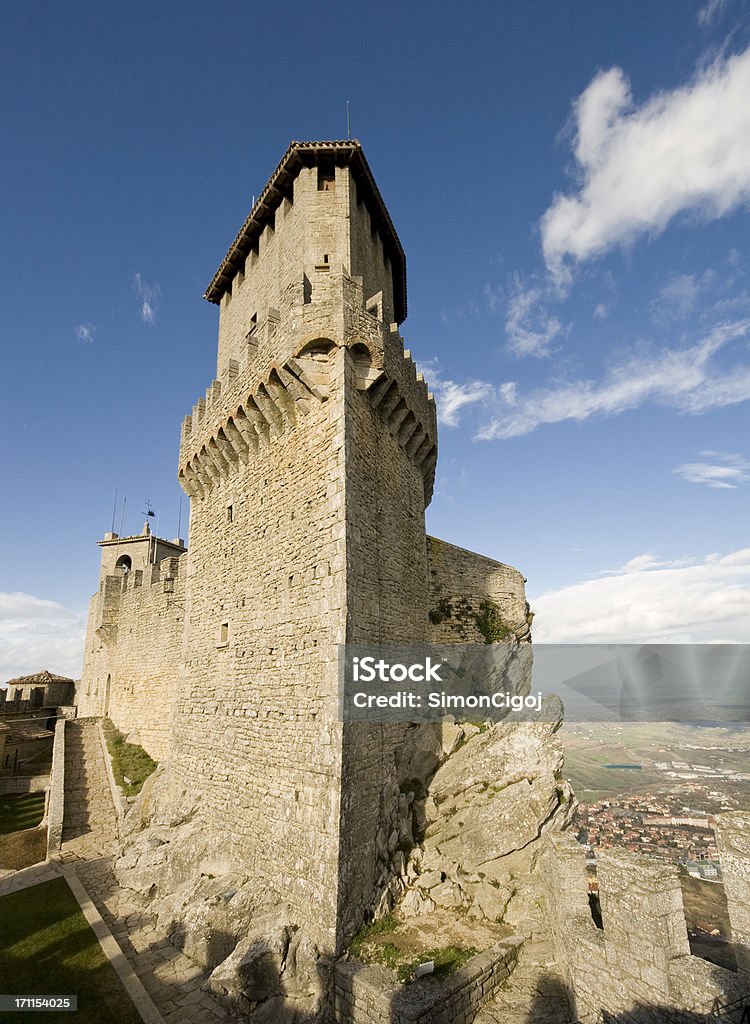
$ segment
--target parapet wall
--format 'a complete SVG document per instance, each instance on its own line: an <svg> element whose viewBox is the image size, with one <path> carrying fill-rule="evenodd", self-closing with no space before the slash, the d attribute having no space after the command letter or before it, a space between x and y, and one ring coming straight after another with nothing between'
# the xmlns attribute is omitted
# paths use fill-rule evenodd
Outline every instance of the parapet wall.
<svg viewBox="0 0 750 1024"><path fill-rule="evenodd" d="M494 997L515 968L523 939L509 938L474 957L462 968L442 981L430 978L410 986L400 985L392 973L379 966L366 966L355 960L339 962L334 969L334 1017L337 1024L440 1024L471 1024L480 1008Z"/></svg>
<svg viewBox="0 0 750 1024"><path fill-rule="evenodd" d="M83 672L77 695L79 714L84 717L108 715L116 727L125 734L135 733L138 741L155 760L163 760L168 756L170 723L179 670L185 609L184 556L166 558L143 571L135 570L127 575L106 576L90 604Z"/></svg>
<svg viewBox="0 0 750 1024"><path fill-rule="evenodd" d="M557 961L568 986L578 1019L598 1020L600 1014L634 1013L640 1021L663 1012L665 1020L676 1019L683 1013L707 1014L717 998L724 1004L748 992L747 956L747 896L750 883L750 835L748 815L726 814L717 819L718 842L722 852L733 851L732 856L723 858L725 885L739 970L736 974L690 954L678 868L623 851L606 850L597 852L597 871L603 928L597 928L590 912L584 850L569 833L551 836L542 863L550 926Z"/></svg>
<svg viewBox="0 0 750 1024"><path fill-rule="evenodd" d="M482 630L488 617L491 625L493 618L508 629L508 636L496 636L492 639L530 640L531 615L525 598L524 577L517 569L432 537L427 536L430 586L430 620L432 624L432 643L483 643L491 638Z"/></svg>
<svg viewBox="0 0 750 1024"><path fill-rule="evenodd" d="M72 681L54 682L41 685L25 685L20 687L12 686L5 688L0 688L0 715L37 711L42 708L49 708L71 704L73 700L74 685Z"/></svg>

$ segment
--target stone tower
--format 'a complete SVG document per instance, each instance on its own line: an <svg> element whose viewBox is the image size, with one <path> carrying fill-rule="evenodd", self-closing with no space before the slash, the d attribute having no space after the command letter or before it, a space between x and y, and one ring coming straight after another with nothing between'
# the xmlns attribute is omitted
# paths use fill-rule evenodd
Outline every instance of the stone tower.
<svg viewBox="0 0 750 1024"><path fill-rule="evenodd" d="M414 726L341 723L338 716L338 656L341 643L482 642L477 613L491 600L518 641L528 639L530 622L520 572L425 535L425 508L431 497L437 452L435 405L398 332L406 313L405 255L358 142L292 143L245 222L205 294L219 309L217 375L182 426L178 477L191 502L188 552L165 547L161 562L125 573L111 562L108 540L98 593L92 597L78 712L109 715L120 730L133 733L163 767L129 820L132 833L118 868L121 879L174 918L201 912L205 880L233 891L246 885L303 931L324 957L341 950L397 883L404 864L402 824L411 813L405 793ZM219 953L213 946L195 954L215 965ZM242 916L233 925L237 937L247 930Z"/></svg>
<svg viewBox="0 0 750 1024"><path fill-rule="evenodd" d="M191 500L190 551L183 657L174 734L173 771L200 796L214 827L223 835L227 860L244 864L319 927L319 939L329 947L340 947L361 923L385 872L383 827L397 794L392 758L404 728L342 726L337 720L337 645L347 642L420 642L429 639L427 550L424 512L431 495L436 457L436 408L397 331L406 312L405 255L358 142L292 143L245 222L205 294L219 306L218 375L182 425L179 478Z"/></svg>

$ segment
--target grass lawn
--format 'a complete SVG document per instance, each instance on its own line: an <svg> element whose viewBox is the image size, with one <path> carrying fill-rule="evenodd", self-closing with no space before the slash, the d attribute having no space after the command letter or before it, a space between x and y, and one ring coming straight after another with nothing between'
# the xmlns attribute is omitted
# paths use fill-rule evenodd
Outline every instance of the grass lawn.
<svg viewBox="0 0 750 1024"><path fill-rule="evenodd" d="M45 792L22 795L6 795L0 796L0 835L16 832L35 827L40 823L44 814Z"/></svg>
<svg viewBox="0 0 750 1024"><path fill-rule="evenodd" d="M39 1014L45 1021L53 1023L98 1024L108 1021L118 1024L142 1024L140 1017L89 926L64 878L58 878L0 898L0 985L4 994L25 995L78 995L78 1012L44 1011ZM28 1024L30 1014L25 1011L1 1013L3 1024Z"/></svg>
<svg viewBox="0 0 750 1024"><path fill-rule="evenodd" d="M15 870L30 866L46 859L47 847L47 829L34 828L0 836L0 869L11 869Z"/></svg>
<svg viewBox="0 0 750 1024"><path fill-rule="evenodd" d="M119 732L109 719L104 719L102 723L107 744L112 761L113 770L116 782L123 790L127 796L133 796L139 793L145 781L158 765L141 746L125 742L123 734ZM125 778L131 780L126 783Z"/></svg>

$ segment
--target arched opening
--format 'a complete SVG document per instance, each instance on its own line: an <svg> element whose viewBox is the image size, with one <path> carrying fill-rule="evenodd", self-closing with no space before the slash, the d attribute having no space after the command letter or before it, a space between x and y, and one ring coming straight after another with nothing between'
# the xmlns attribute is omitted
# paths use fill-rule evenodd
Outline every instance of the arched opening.
<svg viewBox="0 0 750 1024"><path fill-rule="evenodd" d="M368 347L363 342L358 342L350 346L349 351L352 359L358 370L366 371L369 370L373 362L371 353Z"/></svg>
<svg viewBox="0 0 750 1024"><path fill-rule="evenodd" d="M132 568L132 561L130 557L126 555L122 555L116 560L115 569L125 576L128 575Z"/></svg>
<svg viewBox="0 0 750 1024"><path fill-rule="evenodd" d="M326 361L332 353L337 347L336 343L329 339L321 337L308 342L298 351L297 357L311 359L317 361Z"/></svg>

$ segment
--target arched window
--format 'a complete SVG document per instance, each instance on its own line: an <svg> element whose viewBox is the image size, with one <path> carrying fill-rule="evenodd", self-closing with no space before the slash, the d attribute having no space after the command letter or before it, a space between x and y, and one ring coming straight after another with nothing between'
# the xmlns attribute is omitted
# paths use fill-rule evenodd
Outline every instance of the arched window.
<svg viewBox="0 0 750 1024"><path fill-rule="evenodd" d="M128 575L132 567L132 561L130 557L126 555L122 555L117 560L115 567L122 575Z"/></svg>

